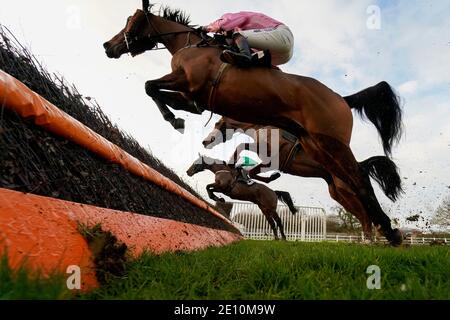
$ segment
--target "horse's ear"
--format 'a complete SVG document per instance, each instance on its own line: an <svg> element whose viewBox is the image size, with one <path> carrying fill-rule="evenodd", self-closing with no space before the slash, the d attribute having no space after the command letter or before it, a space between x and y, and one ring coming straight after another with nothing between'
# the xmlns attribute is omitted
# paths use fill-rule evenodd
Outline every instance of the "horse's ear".
<svg viewBox="0 0 450 320"><path fill-rule="evenodd" d="M142 1L143 3L143 10L146 14L147 12L148 14L149 10L150 5L149 0L144 0Z"/></svg>

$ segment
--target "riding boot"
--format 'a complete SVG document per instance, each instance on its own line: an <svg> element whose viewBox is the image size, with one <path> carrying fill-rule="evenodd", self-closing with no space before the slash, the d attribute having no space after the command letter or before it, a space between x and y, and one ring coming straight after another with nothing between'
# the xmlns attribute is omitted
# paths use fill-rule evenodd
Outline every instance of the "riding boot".
<svg viewBox="0 0 450 320"><path fill-rule="evenodd" d="M252 62L253 66L259 67L270 68L272 67L272 59L271 52L268 50L262 50L264 51L259 51L253 54L252 57Z"/></svg>
<svg viewBox="0 0 450 320"><path fill-rule="evenodd" d="M253 183L253 182L248 175L246 170L244 169L240 166L236 167L236 168L238 172L238 181L240 181L248 185L252 185Z"/></svg>
<svg viewBox="0 0 450 320"><path fill-rule="evenodd" d="M223 62L238 66L239 67L246 67L251 66L252 59L251 50L248 42L246 38L239 34L235 34L234 41L240 52L236 52L229 50L224 50L220 57Z"/></svg>

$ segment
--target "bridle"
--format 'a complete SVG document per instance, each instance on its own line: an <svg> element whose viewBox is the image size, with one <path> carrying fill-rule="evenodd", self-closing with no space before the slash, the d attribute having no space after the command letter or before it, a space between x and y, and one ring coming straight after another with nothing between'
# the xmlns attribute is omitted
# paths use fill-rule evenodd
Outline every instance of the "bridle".
<svg viewBox="0 0 450 320"><path fill-rule="evenodd" d="M145 16L148 24L153 30L156 35L152 35L149 33L143 36L135 36L130 38L130 32L124 31L124 41L127 48L131 54L131 47L133 42L146 41L156 41L156 47L147 50L150 51L159 50L163 50L168 49L165 47L159 48L158 45L159 42L163 43L163 37L181 34L187 34L187 39L186 44L184 48L191 46L190 34L195 32L193 29L189 30L177 31L165 33L160 33L154 25L149 17L149 12L144 11Z"/></svg>

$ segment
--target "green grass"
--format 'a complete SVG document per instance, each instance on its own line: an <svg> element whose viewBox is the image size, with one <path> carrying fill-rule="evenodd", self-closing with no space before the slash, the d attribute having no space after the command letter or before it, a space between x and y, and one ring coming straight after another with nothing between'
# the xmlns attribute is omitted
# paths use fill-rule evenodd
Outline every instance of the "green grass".
<svg viewBox="0 0 450 320"><path fill-rule="evenodd" d="M272 300L283 299L450 299L450 251L448 247L427 247L393 248L381 246L366 246L350 244L318 243L291 243L244 241L222 248L214 248L194 253L175 253L156 256L146 254L138 260L128 264L126 277L111 281L105 286L89 294L77 298L88 299L268 299ZM378 265L381 269L381 290L368 290L366 285L367 277L366 270L369 265Z"/></svg>
<svg viewBox="0 0 450 320"><path fill-rule="evenodd" d="M14 300L18 299L27 300L43 300L66 299L73 297L73 295L66 289L65 280L62 275L54 275L48 278L44 278L40 273L35 273L31 274L24 268L19 268L18 270L14 271L9 268L6 256L0 259L0 300Z"/></svg>

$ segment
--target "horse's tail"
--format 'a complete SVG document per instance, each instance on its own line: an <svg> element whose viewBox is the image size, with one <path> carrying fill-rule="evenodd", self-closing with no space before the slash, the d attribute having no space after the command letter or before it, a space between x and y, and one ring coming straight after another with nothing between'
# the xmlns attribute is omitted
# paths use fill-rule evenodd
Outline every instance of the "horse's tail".
<svg viewBox="0 0 450 320"><path fill-rule="evenodd" d="M297 210L289 193L288 192L280 191L275 191L277 198L288 206L292 214L294 215L296 214L298 210Z"/></svg>
<svg viewBox="0 0 450 320"><path fill-rule="evenodd" d="M364 161L359 164L361 168L365 174L371 177L378 183L385 194L388 198L394 202L398 199L403 192L401 179L396 164L392 160L387 157L381 156L376 156L378 157L373 157Z"/></svg>
<svg viewBox="0 0 450 320"><path fill-rule="evenodd" d="M396 94L388 83L384 81L376 85L353 95L345 97L344 98L350 108L356 110L362 118L367 117L376 127L380 135L382 142L384 151L387 156L391 155L393 144L398 142L400 140L402 133L402 109L400 105L400 97Z"/></svg>

